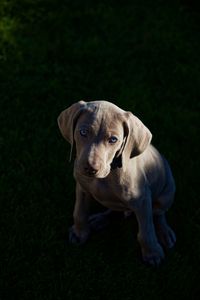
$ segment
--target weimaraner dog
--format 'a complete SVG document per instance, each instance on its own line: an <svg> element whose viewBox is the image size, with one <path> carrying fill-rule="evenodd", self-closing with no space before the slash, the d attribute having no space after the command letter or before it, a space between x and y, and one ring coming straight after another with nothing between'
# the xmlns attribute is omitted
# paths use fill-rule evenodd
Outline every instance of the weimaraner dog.
<svg viewBox="0 0 200 300"><path fill-rule="evenodd" d="M170 248L174 246L176 239L174 232L169 226L166 221L165 213L170 207L173 201L175 190L175 183L168 163L164 157L151 145L152 134L138 118L130 112L126 112L110 102L104 101L95 101L89 102L79 101L63 111L58 118L58 125L63 136L71 145L71 154L72 148L76 149L76 157L74 165L74 176L76 180L76 201L73 215L74 219L74 224L70 230L69 242L82 244L88 239L92 228L96 226L101 228L100 222L105 223L110 211L124 211L125 216L134 211L138 223L139 231L137 236L141 247L143 260L150 265L157 265L164 259L164 252L162 246L165 248ZM93 216L89 216L89 203L95 199L109 209L105 212Z"/></svg>

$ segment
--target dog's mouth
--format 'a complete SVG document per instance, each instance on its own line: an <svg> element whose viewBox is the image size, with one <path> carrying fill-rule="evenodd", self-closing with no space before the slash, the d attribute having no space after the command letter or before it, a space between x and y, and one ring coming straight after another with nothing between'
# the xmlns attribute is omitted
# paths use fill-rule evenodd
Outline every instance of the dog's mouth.
<svg viewBox="0 0 200 300"><path fill-rule="evenodd" d="M92 173L84 172L84 175L90 178L95 178L99 179L107 177L110 173L112 171L122 167L121 157L115 157L111 163L105 170L101 170L95 173L91 172Z"/></svg>
<svg viewBox="0 0 200 300"><path fill-rule="evenodd" d="M107 177L109 175L111 168L108 169L110 170L100 171L94 174L85 174L87 177L92 178L101 179Z"/></svg>
<svg viewBox="0 0 200 300"><path fill-rule="evenodd" d="M87 170L87 172L84 170L76 170L76 172L80 175L88 178L89 179L101 179L107 177L110 173L111 169L110 165L108 168L104 170L100 170L96 172L91 172L93 171L89 172Z"/></svg>
<svg viewBox="0 0 200 300"><path fill-rule="evenodd" d="M85 167L83 168L81 167L80 169L80 166L78 162L76 162L76 173L77 173L81 176L87 177L89 179L97 179L106 178L110 173L112 171L118 168L120 168L122 167L121 156L115 156L110 164L109 164L103 168L99 169L100 170L95 170L92 168Z"/></svg>

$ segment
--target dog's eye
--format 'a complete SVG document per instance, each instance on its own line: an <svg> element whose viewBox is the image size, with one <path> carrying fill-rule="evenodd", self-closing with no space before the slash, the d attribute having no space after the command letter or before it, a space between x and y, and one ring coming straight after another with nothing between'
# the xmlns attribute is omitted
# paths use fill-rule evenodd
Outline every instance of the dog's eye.
<svg viewBox="0 0 200 300"><path fill-rule="evenodd" d="M88 133L88 130L86 129L80 129L80 131L79 131L81 136L86 137Z"/></svg>
<svg viewBox="0 0 200 300"><path fill-rule="evenodd" d="M113 136L111 136L108 140L109 143L112 144L116 143L118 141L117 137Z"/></svg>

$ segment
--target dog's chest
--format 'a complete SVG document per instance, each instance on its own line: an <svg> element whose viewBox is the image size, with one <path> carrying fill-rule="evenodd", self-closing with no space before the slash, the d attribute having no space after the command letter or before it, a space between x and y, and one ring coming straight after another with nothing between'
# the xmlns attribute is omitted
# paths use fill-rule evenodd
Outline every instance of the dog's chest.
<svg viewBox="0 0 200 300"><path fill-rule="evenodd" d="M88 191L92 194L93 198L97 200L99 202L106 207L107 207L114 210L128 210L133 209L133 204L134 200L139 197L138 196L137 189L133 189L129 187L132 186L126 182L110 181L98 179L91 185L87 186Z"/></svg>

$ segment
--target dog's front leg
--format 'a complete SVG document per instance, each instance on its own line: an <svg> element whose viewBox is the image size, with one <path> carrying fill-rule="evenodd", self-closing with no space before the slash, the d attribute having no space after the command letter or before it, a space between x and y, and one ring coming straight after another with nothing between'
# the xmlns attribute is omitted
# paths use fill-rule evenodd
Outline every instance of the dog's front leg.
<svg viewBox="0 0 200 300"><path fill-rule="evenodd" d="M69 241L74 244L81 244L85 243L87 239L88 239L90 234L90 230L88 222L89 208L91 199L89 195L82 190L81 186L77 183L76 188L76 200L73 215L74 221L74 225L70 228L69 233Z"/></svg>
<svg viewBox="0 0 200 300"><path fill-rule="evenodd" d="M139 227L138 238L141 247L143 260L147 263L154 266L159 265L162 259L164 259L164 253L162 248L158 242L157 239L153 222L152 208L151 197L149 194L147 197L139 200L136 200L137 203L134 208L134 212L135 212Z"/></svg>

